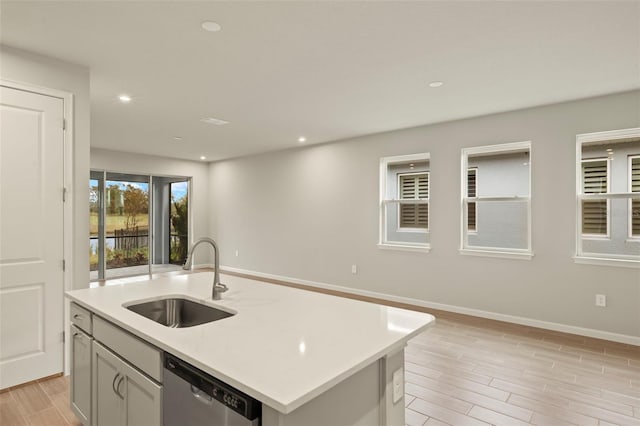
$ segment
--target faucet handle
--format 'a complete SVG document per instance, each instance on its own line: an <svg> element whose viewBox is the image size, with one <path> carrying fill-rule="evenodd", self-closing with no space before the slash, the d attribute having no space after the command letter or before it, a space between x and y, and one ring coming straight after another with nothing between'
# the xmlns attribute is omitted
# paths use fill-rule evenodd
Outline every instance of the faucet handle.
<svg viewBox="0 0 640 426"><path fill-rule="evenodd" d="M215 285L218 292L225 292L228 290L228 286L220 282Z"/></svg>

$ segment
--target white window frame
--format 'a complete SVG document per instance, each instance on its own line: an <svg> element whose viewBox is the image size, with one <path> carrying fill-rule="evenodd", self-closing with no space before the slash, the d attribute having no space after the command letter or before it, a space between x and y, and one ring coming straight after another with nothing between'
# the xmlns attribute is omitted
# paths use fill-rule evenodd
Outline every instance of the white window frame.
<svg viewBox="0 0 640 426"><path fill-rule="evenodd" d="M381 249L408 251L430 252L430 243L390 242L386 240L387 229L386 220L385 206L390 203L399 204L399 199L391 200L387 199L387 193L388 185L399 185L395 182L388 182L387 175L389 166L394 164L403 163L430 161L430 153L420 153L414 154L384 157L380 159L380 167L379 171L380 177L379 186L380 190L379 195L379 237L377 246ZM398 232L408 232L428 234L432 224L431 217L431 208L429 207L428 229L420 228L412 229L404 228L402 229L398 228ZM426 203L430 206L431 194L431 178L430 171L426 171L429 173L429 196ZM399 182L398 174L395 181ZM415 172L419 174L425 172Z"/></svg>
<svg viewBox="0 0 640 426"><path fill-rule="evenodd" d="M606 199L606 234L598 234L582 233L582 203L579 207L580 210L579 215L580 222L578 223L578 227L583 239L592 240L606 240L610 239L610 226L611 222L610 217L611 211L610 200ZM605 161L606 165L606 172L607 180L606 193L610 193L611 177L611 165L609 157L599 157L595 158L582 159L580 167L581 179L580 195L582 192L584 185L583 179L584 179L582 167L584 163Z"/></svg>
<svg viewBox="0 0 640 426"><path fill-rule="evenodd" d="M398 211L397 232L427 233L429 232L430 222L430 212L428 213L427 220L427 228L421 228L401 227L400 204L398 204ZM401 186L400 182L402 176L422 175L425 174L427 175L428 193L430 197L431 188L430 187L431 182L430 171L420 171L416 172L404 172L396 174L397 188L397 194L401 194ZM427 201L429 198L427 196Z"/></svg>
<svg viewBox="0 0 640 426"><path fill-rule="evenodd" d="M633 212L632 208L632 204L633 200L629 200L628 205L628 239L634 241L640 240L640 234L633 236L633 229L632 225L633 223L632 212ZM628 155L628 163L627 167L628 173L628 192L632 193L632 163L634 159L640 159L640 155Z"/></svg>
<svg viewBox="0 0 640 426"><path fill-rule="evenodd" d="M609 266L614 266L640 268L640 260L633 259L623 255L596 253L583 253L582 249L581 226L581 201L584 199L609 199L629 198L631 193L616 193L608 192L607 194L595 195L586 195L582 194L582 145L595 142L620 142L626 139L635 139L640 137L640 127L582 134L577 134L576 139L575 176L576 182L576 223L575 227L576 243L576 252L574 258L575 263ZM640 198L640 192L637 196Z"/></svg>
<svg viewBox="0 0 640 426"><path fill-rule="evenodd" d="M531 216L532 152L531 141L524 141L510 143L464 148L461 152L460 230L460 237L459 254L468 255L529 260L533 257L532 244ZM522 249L469 246L466 236L470 234L466 228L465 218L468 201L513 201L523 200L527 202L527 248ZM500 154L521 152L526 150L529 154L529 178L528 197L478 197L478 189L476 186L476 197L466 197L467 191L468 157L480 154ZM476 204L476 216L478 209L478 204ZM478 224L476 219L476 234ZM476 171L476 180L478 175Z"/></svg>

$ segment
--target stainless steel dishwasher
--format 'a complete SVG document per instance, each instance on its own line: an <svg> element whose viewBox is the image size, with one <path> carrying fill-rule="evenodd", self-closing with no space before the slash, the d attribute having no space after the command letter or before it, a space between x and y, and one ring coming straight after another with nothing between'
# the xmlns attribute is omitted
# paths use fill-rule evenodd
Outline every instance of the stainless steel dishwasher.
<svg viewBox="0 0 640 426"><path fill-rule="evenodd" d="M222 382L174 356L165 353L165 365L163 383L163 426L261 426L261 403L247 395Z"/></svg>

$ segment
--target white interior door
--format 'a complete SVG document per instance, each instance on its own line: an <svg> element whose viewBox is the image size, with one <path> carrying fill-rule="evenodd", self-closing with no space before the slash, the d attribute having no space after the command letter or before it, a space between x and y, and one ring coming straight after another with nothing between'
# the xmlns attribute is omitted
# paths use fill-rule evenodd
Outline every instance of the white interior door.
<svg viewBox="0 0 640 426"><path fill-rule="evenodd" d="M63 99L4 87L0 87L0 389L61 372L63 371L63 268L63 145Z"/></svg>

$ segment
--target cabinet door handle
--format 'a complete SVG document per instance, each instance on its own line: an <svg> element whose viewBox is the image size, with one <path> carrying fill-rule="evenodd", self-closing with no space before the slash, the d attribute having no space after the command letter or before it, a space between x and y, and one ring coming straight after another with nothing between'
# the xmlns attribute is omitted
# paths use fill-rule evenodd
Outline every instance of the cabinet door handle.
<svg viewBox="0 0 640 426"><path fill-rule="evenodd" d="M120 373L117 373L114 377L113 381L112 382L112 388L115 394L119 396L122 400L123 398L123 397L119 392L118 390L119 386L121 383L122 382L117 380L120 379L118 378L122 379L125 377L122 377ZM116 381L118 381L118 382L117 386L116 384Z"/></svg>
<svg viewBox="0 0 640 426"><path fill-rule="evenodd" d="M116 385L116 394L122 399L124 399L124 395L120 393L120 385L121 385L125 378L125 376L121 375Z"/></svg>
<svg viewBox="0 0 640 426"><path fill-rule="evenodd" d="M74 314L73 317L73 319L81 319L84 317L80 314Z"/></svg>

